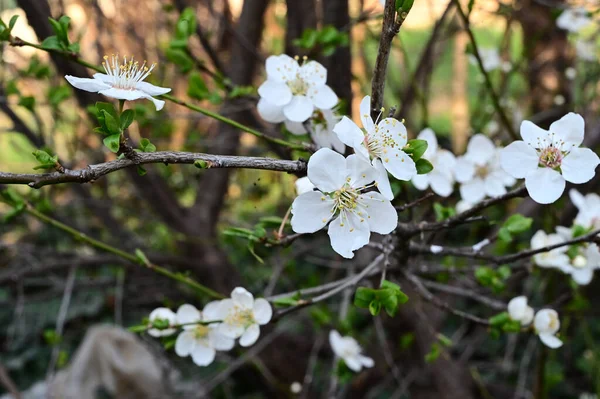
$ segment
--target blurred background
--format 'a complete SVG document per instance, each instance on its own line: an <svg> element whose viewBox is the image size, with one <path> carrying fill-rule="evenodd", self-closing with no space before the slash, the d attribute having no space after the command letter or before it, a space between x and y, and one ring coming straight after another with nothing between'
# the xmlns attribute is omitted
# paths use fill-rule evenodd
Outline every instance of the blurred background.
<svg viewBox="0 0 600 399"><path fill-rule="evenodd" d="M160 342L143 334L135 337L108 325L128 327L139 323L156 307L199 301L188 288L109 254L93 250L56 229L25 216L10 217L10 208L0 205L0 392L24 391L38 384L28 397L44 397L44 385L62 370L81 370L81 397L214 397L219 398L326 397L332 355L324 337L337 313L337 300L308 309L268 326L256 349L237 349L220 357L211 367L201 368L163 348ZM276 136L294 137L262 122L256 113L256 88L264 79L264 60L271 54L306 55L328 67L328 83L342 100L341 109L356 114L361 98L368 93L381 30L382 5L376 0L0 0L1 20L19 16L12 35L36 44L53 34L48 17L70 16L70 42L79 42L81 58L97 66L105 55L116 53L158 63L148 82L172 88L175 95ZM149 165L143 177L134 168L113 173L91 184L47 186L40 190L17 188L39 209L90 236L132 253L138 247L154 262L188 274L222 294L241 284L257 296L287 292L344 277L349 266L331 251L324 236L303 238L286 248L248 248L248 242L227 233L229 227L277 229L269 217L283 217L295 196L294 175L256 170L201 170L188 165ZM349 398L512 398L529 342L487 339L487 333L416 300L407 305L395 319L384 317L386 347L382 345L370 314L350 308L348 323L378 366L354 378L342 394ZM578 54L575 38L556 26L556 18L566 6L581 5L593 13L600 6L594 1L569 2L556 0L462 1L463 8L472 7L471 27L480 49L496 52L501 62L489 72L510 122L517 128L524 117L544 127L573 109L585 116L588 127L587 147L599 145L597 33L591 35L592 53ZM483 131L498 140L507 139L477 67L471 59L469 39L451 2L443 0L417 0L393 45L388 70L384 104L406 123L413 138L426 126L434 129L442 145L462 154L471 135ZM88 110L101 96L71 89L63 75L89 76L94 72L76 63L30 47L15 47L3 42L0 69L0 171L30 173L36 163L31 151L46 148L57 154L66 167L79 168L116 158L92 130L96 122ZM132 102L139 120L128 130L134 143L146 137L161 150L294 158L294 154L171 102L160 113L148 102ZM548 398L572 398L599 388L598 320L592 319L591 336L577 338L571 352L553 353L546 364ZM184 49L174 46L177 22L188 9L198 22ZM432 362L424 361L441 334L449 335L455 344ZM543 216L533 204L525 201L518 210L528 216ZM419 194L404 184L400 202L414 200ZM132 370L115 364L118 356L137 359ZM568 205L561 216L544 215L550 223L575 212ZM289 389L294 381L308 388L297 394ZM392 374L386 366L386 355L398 365ZM598 191L597 178L581 191ZM476 239L478 230L464 230ZM357 256L357 267L367 260Z"/></svg>

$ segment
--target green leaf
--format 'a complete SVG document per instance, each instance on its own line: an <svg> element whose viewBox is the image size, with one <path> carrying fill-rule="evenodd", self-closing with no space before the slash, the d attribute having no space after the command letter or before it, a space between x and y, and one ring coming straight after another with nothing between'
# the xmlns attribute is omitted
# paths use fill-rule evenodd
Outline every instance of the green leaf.
<svg viewBox="0 0 600 399"><path fill-rule="evenodd" d="M456 215L456 211L454 208L450 207L445 207L439 203L435 202L433 206L437 221L441 221L449 218Z"/></svg>
<svg viewBox="0 0 600 399"><path fill-rule="evenodd" d="M586 234L591 230L586 228L580 225L574 225L572 229L572 238L576 238L582 236Z"/></svg>
<svg viewBox="0 0 600 399"><path fill-rule="evenodd" d="M134 120L135 118L135 111L131 109L127 109L121 113L120 118L121 129L124 130L128 128Z"/></svg>
<svg viewBox="0 0 600 399"><path fill-rule="evenodd" d="M411 9L414 3L414 0L403 0L401 6L396 8L398 13L408 13ZM396 6L398 6L398 0L396 3Z"/></svg>
<svg viewBox="0 0 600 399"><path fill-rule="evenodd" d="M495 274L494 270L489 267L483 266L481 266L476 269L474 274L477 280L480 284L484 286L488 286L491 285L493 278L494 280Z"/></svg>
<svg viewBox="0 0 600 399"><path fill-rule="evenodd" d="M141 165L137 165L136 170L139 176L145 176L147 173L146 169L142 166Z"/></svg>
<svg viewBox="0 0 600 399"><path fill-rule="evenodd" d="M375 297L376 293L374 289L363 287L358 287L355 293L354 302L355 306L362 308L368 308L371 302Z"/></svg>
<svg viewBox="0 0 600 399"><path fill-rule="evenodd" d="M422 174L426 174L430 172L434 169L433 165L427 160L423 158L416 160L416 166L417 172L420 176Z"/></svg>
<svg viewBox="0 0 600 399"><path fill-rule="evenodd" d="M412 156L413 160L416 161L421 158L427 149L428 148L428 144L426 140L414 139L408 141L406 146L403 149L404 152Z"/></svg>
<svg viewBox="0 0 600 399"><path fill-rule="evenodd" d="M516 333L520 332L521 328L521 323L518 321L512 320L510 320L503 324L502 329L503 331L508 332Z"/></svg>
<svg viewBox="0 0 600 399"><path fill-rule="evenodd" d="M104 145L111 151L115 153L119 152L120 144L120 137L121 137L120 133L118 134L113 134L104 138L103 141Z"/></svg>
<svg viewBox="0 0 600 399"><path fill-rule="evenodd" d="M201 100L207 99L209 97L210 93L202 77L199 73L195 72L190 75L187 94L192 98L196 99Z"/></svg>
<svg viewBox="0 0 600 399"><path fill-rule="evenodd" d="M34 111L35 103L35 98L32 96L21 96L18 102L18 105L22 106L29 110L33 112Z"/></svg>
<svg viewBox="0 0 600 399"><path fill-rule="evenodd" d="M116 119L118 116L117 112L113 104L112 103L102 102L96 102L95 107L96 111L96 115L104 117L103 116L102 110L108 113Z"/></svg>
<svg viewBox="0 0 600 399"><path fill-rule="evenodd" d="M7 96L15 94L20 94L20 92L17 86L16 81L17 80L9 80L6 85L5 92Z"/></svg>
<svg viewBox="0 0 600 399"><path fill-rule="evenodd" d="M507 243L512 241L512 236L509 230L505 227L501 227L498 232L498 235L499 239Z"/></svg>
<svg viewBox="0 0 600 399"><path fill-rule="evenodd" d="M58 39L57 36L50 36L43 40L42 44L41 42L41 47L46 50L60 50L64 49L62 48Z"/></svg>
<svg viewBox="0 0 600 399"><path fill-rule="evenodd" d="M54 107L58 106L61 102L69 98L71 93L71 88L65 85L59 85L61 86L54 87L54 86L50 88L48 96L49 103Z"/></svg>
<svg viewBox="0 0 600 399"><path fill-rule="evenodd" d="M511 276L512 272L511 268L507 265L501 265L496 271L497 275L502 279L505 280L509 278Z"/></svg>
<svg viewBox="0 0 600 399"><path fill-rule="evenodd" d="M189 30L188 25L189 25L188 21L184 19L180 19L177 23L176 26L176 30L175 34L178 39L186 39L189 37L188 30Z"/></svg>
<svg viewBox="0 0 600 399"><path fill-rule="evenodd" d="M12 30L16 23L19 16L17 15L13 15L15 16L12 16L9 22L9 26L8 24L9 30Z"/></svg>
<svg viewBox="0 0 600 399"><path fill-rule="evenodd" d="M373 300L369 305L368 307L371 314L371 315L375 316L379 314L382 306L381 302L376 300Z"/></svg>
<svg viewBox="0 0 600 399"><path fill-rule="evenodd" d="M391 290L388 290L393 294L383 297L380 301L386 312L390 317L394 317L398 310L398 306L399 302L398 296Z"/></svg>
<svg viewBox="0 0 600 399"><path fill-rule="evenodd" d="M432 363L438 359L441 354L441 348L438 342L434 342L431 347L430 352L425 355L424 359L426 363Z"/></svg>
<svg viewBox="0 0 600 399"><path fill-rule="evenodd" d="M273 301L272 303L277 306L287 307L296 305L298 304L298 300L296 298L292 297L285 297L283 298L279 298Z"/></svg>
<svg viewBox="0 0 600 399"><path fill-rule="evenodd" d="M59 21L52 19L54 18L49 17L48 19L54 32L56 35L58 42L58 43L63 44L66 46L68 45L68 39L67 32L66 28L68 27L68 23L66 27L61 23Z"/></svg>
<svg viewBox="0 0 600 399"><path fill-rule="evenodd" d="M102 111L101 111L104 117L104 120L105 126L109 134L114 135L119 135L122 131L118 122L118 119L103 109Z"/></svg>
<svg viewBox="0 0 600 399"><path fill-rule="evenodd" d="M190 56L184 51L179 49L168 48L166 52L167 59L172 62L178 66L182 73L186 73L190 71L193 67L194 63Z"/></svg>
<svg viewBox="0 0 600 399"><path fill-rule="evenodd" d="M140 149L144 152L155 152L156 150L156 146L151 143L149 139L143 138L140 142Z"/></svg>
<svg viewBox="0 0 600 399"><path fill-rule="evenodd" d="M34 167L34 170L43 169L51 169L55 168L58 161L58 156L52 156L45 151L41 150L36 150L32 152L32 153L40 165Z"/></svg>
<svg viewBox="0 0 600 399"><path fill-rule="evenodd" d="M208 169L209 167L209 163L203 160L197 160L194 162L194 166L200 169Z"/></svg>
<svg viewBox="0 0 600 399"><path fill-rule="evenodd" d="M515 234L524 232L530 229L530 228L534 219L526 217L520 214L514 214L507 219L503 225L509 232Z"/></svg>
<svg viewBox="0 0 600 399"><path fill-rule="evenodd" d="M502 312L489 318L488 321L489 321L491 326L499 327L503 326L506 322L510 321L510 318L508 313L506 312Z"/></svg>
<svg viewBox="0 0 600 399"><path fill-rule="evenodd" d="M78 43L72 43L67 46L67 50L73 53L79 53L80 49L80 44Z"/></svg>
<svg viewBox="0 0 600 399"><path fill-rule="evenodd" d="M142 250L138 248L136 248L135 251L135 255L138 260L140 264L145 265L150 264L150 261Z"/></svg>
<svg viewBox="0 0 600 399"><path fill-rule="evenodd" d="M195 10L190 7L186 7L182 12L179 19L181 20L185 20L187 23L187 35L188 37L194 34L196 30L196 26L197 24Z"/></svg>

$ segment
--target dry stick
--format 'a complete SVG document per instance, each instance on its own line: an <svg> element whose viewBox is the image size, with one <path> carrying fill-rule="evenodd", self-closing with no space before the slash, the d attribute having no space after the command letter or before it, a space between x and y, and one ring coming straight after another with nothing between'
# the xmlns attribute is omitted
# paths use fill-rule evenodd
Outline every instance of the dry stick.
<svg viewBox="0 0 600 399"><path fill-rule="evenodd" d="M498 310L506 310L507 306L504 302L496 300L492 298L487 297L478 293L473 290L468 289L439 283L432 281L426 280L422 280L423 285L428 288L432 289L449 294L468 298L481 303L493 309Z"/></svg>
<svg viewBox="0 0 600 399"><path fill-rule="evenodd" d="M134 255L92 238L81 232L63 223L40 212L28 204L25 209L27 213L50 225L59 229L71 235L76 239L84 242L95 248L108 252L127 260L135 264L144 266L157 273L187 285L201 293L207 296L219 299L224 299L223 295L195 281L187 276L172 272L167 269L149 262L145 259L143 260Z"/></svg>
<svg viewBox="0 0 600 399"><path fill-rule="evenodd" d="M406 13L397 14L395 7L395 0L386 0L383 17L382 33L380 37L379 48L374 68L371 91L371 112L377 115L383 104L383 98L386 76L387 65L391 49L392 40L398 33L406 17Z"/></svg>
<svg viewBox="0 0 600 399"><path fill-rule="evenodd" d="M136 153L135 159L123 158L95 165L90 165L84 169L71 170L65 169L63 173L57 172L38 174L20 174L0 172L0 183L11 184L26 184L33 188L39 188L49 184L70 183L82 183L94 181L103 176L118 170L143 164L161 163L166 164L196 164L202 168L241 168L270 170L294 173L306 171L306 162L302 160L292 161L258 157L231 156L184 152L160 151L161 152L146 153L142 152Z"/></svg>
<svg viewBox="0 0 600 399"><path fill-rule="evenodd" d="M470 27L469 17L465 13L461 5L459 0L453 0L453 1L462 20L466 31L470 39L473 49L473 54L475 57L480 70L484 77L485 83L493 103L495 109L499 116L501 121L513 140L519 140L519 136L518 136L500 103L499 98L494 88L490 77L484 66L474 35Z"/></svg>

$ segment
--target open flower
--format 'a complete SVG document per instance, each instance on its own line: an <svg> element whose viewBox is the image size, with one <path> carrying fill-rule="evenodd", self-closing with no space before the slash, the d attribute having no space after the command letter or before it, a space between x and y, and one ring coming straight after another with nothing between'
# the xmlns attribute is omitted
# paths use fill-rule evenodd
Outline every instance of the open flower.
<svg viewBox="0 0 600 399"><path fill-rule="evenodd" d="M218 311L220 304L217 300L207 304L202 312L201 312L192 305L186 304L180 306L176 314L177 324L182 325L183 331L178 335L175 345L175 350L176 354L182 357L191 356L194 363L200 366L206 366L212 363L215 357L217 350L224 351L232 349L234 345L234 340L218 332L218 323L206 325L198 322L204 322L218 320Z"/></svg>
<svg viewBox="0 0 600 399"><path fill-rule="evenodd" d="M536 313L534 320L534 327L541 341L547 346L551 348L558 348L562 346L563 342L558 338L555 335L560 328L560 322L557 311L550 309L542 309Z"/></svg>
<svg viewBox="0 0 600 399"><path fill-rule="evenodd" d="M578 210L579 211L574 220L574 225L579 225L587 229L600 229L600 196L595 193L590 193L584 196L575 189L571 189L569 192L570 199Z"/></svg>
<svg viewBox="0 0 600 399"><path fill-rule="evenodd" d="M303 122L310 118L315 109L327 110L336 105L338 98L331 88L326 85L327 71L321 64L315 61L304 62L301 67L297 60L283 54L278 56L271 56L267 58L266 63L267 80L257 89L260 99L257 105L257 109L262 118L268 122L279 123L288 120L294 122Z"/></svg>
<svg viewBox="0 0 600 399"><path fill-rule="evenodd" d="M515 178L519 179L524 178L528 193L533 200L541 204L547 204L555 202L563 193L566 181L577 184L585 183L594 177L596 168L600 162L599 156L589 149L579 147L583 141L584 135L584 120L579 114L569 113L559 120L551 124L548 131L541 128L529 121L522 122L520 131L523 141L515 141L501 151L501 164L505 171Z"/></svg>
<svg viewBox="0 0 600 399"><path fill-rule="evenodd" d="M363 367L370 368L374 366L374 362L372 358L361 355L362 349L355 339L349 336L342 337L336 330L331 330L329 336L329 341L335 355L341 358L350 369L356 372L360 372Z"/></svg>
<svg viewBox="0 0 600 399"><path fill-rule="evenodd" d="M461 198L468 203L475 204L483 200L486 196L493 197L502 195L506 193L506 187L514 184L515 180L502 169L499 162L498 154L498 150L490 139L482 134L476 134L469 141L465 155L458 158L454 169L456 180L461 184L460 188Z"/></svg>
<svg viewBox="0 0 600 399"><path fill-rule="evenodd" d="M427 149L422 157L430 162L433 166L433 170L427 174L415 175L411 180L414 186L420 190L425 190L430 186L435 193L446 198L453 192L454 177L453 173L456 162L455 156L449 151L439 147L435 133L432 129L427 128L420 132L417 138L423 140L427 141L428 145Z"/></svg>
<svg viewBox="0 0 600 399"><path fill-rule="evenodd" d="M325 227L330 220L328 232L333 250L346 258L352 258L354 251L369 243L371 231L381 234L390 234L397 226L397 214L390 202L376 191L363 192L367 189L373 187L371 183L375 180L377 173L367 161L354 154L347 158L329 149L323 148L312 155L308 163L308 177L319 191L310 191L299 196L293 201L291 225L296 233L313 233Z"/></svg>
<svg viewBox="0 0 600 399"><path fill-rule="evenodd" d="M522 326L526 326L532 322L534 317L534 311L532 307L528 306L528 302L527 297L523 296L519 296L512 299L508 304L508 310L509 316L512 320L520 322Z"/></svg>
<svg viewBox="0 0 600 399"><path fill-rule="evenodd" d="M556 268L562 270L569 265L569 257L565 254L568 248L566 245L551 250L547 252L540 253L533 256L534 261L539 267L548 268ZM561 243L566 239L559 234L547 234L543 231L539 229L533 236L531 240L531 249L537 249Z"/></svg>
<svg viewBox="0 0 600 399"><path fill-rule="evenodd" d="M272 310L271 306L267 300L263 298L254 299L253 295L245 289L241 287L236 287L231 294L231 298L220 301L219 307L215 313L216 320L223 320L218 329L219 332L229 338L240 338L239 342L241 346L246 347L253 345L257 340L260 334L260 325L265 325L272 319Z"/></svg>
<svg viewBox="0 0 600 399"><path fill-rule="evenodd" d="M575 247L576 251L572 254L567 265L561 268L563 272L570 275L574 282L580 285L587 285L592 281L595 270L600 268L600 250L596 244L580 244ZM562 228L565 235L564 230L572 232L570 229ZM573 239L572 235L565 239ZM561 227L558 225L557 229Z"/></svg>
<svg viewBox="0 0 600 399"><path fill-rule="evenodd" d="M165 94L172 90L169 88L159 87L143 81L150 75L156 64L146 66L146 62L140 65L132 56L128 59L125 55L122 60L122 65L118 53L109 59L106 55L102 64L107 74L97 73L93 75L93 79L87 78L80 78L69 75L64 76L73 87L90 92L96 92L106 96L121 100L127 100L131 101L143 98L151 100L154 104L157 111L162 109L165 103L164 101L155 99L153 96Z"/></svg>
<svg viewBox="0 0 600 399"><path fill-rule="evenodd" d="M575 7L573 8L569 8L563 11L557 19L556 22L557 27L564 30L575 33L578 32L590 24L592 21L586 9L581 7Z"/></svg>
<svg viewBox="0 0 600 399"><path fill-rule="evenodd" d="M407 130L403 123L393 118L385 118L378 123L371 118L370 105L370 96L365 96L360 105L360 117L364 131L359 128L353 121L345 117L334 127L334 131L343 143L353 148L357 154L367 160L371 160L378 173L376 180L377 185L381 193L388 199L393 199L392 193L387 172L391 173L396 179L407 181L412 179L417 173L415 162L403 149L407 142Z"/></svg>
<svg viewBox="0 0 600 399"><path fill-rule="evenodd" d="M169 336L176 332L176 328L169 328L170 326L174 326L176 323L176 317L175 313L171 310L164 307L160 307L155 309L150 313L149 318L150 323L155 327L149 329L148 334L154 337ZM155 328L159 326L162 328Z"/></svg>
<svg viewBox="0 0 600 399"><path fill-rule="evenodd" d="M333 131L334 126L339 122L340 117L331 110L315 110L312 116L309 120L310 133L312 141L320 148L331 148L338 152L343 153L345 152L345 146ZM286 128L292 133L298 135L303 135L307 133L304 123L297 122L293 122L286 120L285 123Z"/></svg>

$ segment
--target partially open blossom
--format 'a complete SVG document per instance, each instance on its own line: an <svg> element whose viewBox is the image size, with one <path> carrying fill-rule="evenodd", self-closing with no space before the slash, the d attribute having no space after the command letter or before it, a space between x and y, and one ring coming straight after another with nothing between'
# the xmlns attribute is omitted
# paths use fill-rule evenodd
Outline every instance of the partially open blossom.
<svg viewBox="0 0 600 399"><path fill-rule="evenodd" d="M548 268L556 268L562 270L569 265L569 257L565 254L568 248L566 245L551 250L547 252L540 253L533 256L534 261L539 267ZM565 238L558 234L547 234L543 231L539 229L533 236L531 240L531 249L537 249L561 243L565 241Z"/></svg>
<svg viewBox="0 0 600 399"><path fill-rule="evenodd" d="M154 337L168 336L174 334L177 330L174 328L167 328L170 326L174 326L176 323L176 317L175 313L171 310L167 308L163 307L159 307L151 312L149 316L149 320L151 324L157 323L158 324L164 324L166 328L151 328L148 330L148 334Z"/></svg>
<svg viewBox="0 0 600 399"><path fill-rule="evenodd" d="M375 180L377 173L367 161L355 154L345 158L340 154L324 147L311 156L308 163L308 177L319 191L310 191L299 196L293 201L291 225L296 233L313 233L323 228L330 222L328 232L333 249L343 257L352 258L354 251L368 244L371 232L382 234L390 234L397 226L397 213L389 201L379 193L374 191L363 192L367 189L373 187L371 183Z"/></svg>
<svg viewBox="0 0 600 399"><path fill-rule="evenodd" d="M585 183L594 177L596 168L600 162L599 156L589 149L579 147L583 141L584 135L584 120L579 114L569 113L559 120L551 124L549 130L545 130L528 121L524 121L521 125L521 134L523 141L515 141L501 151L501 164L505 171L515 178L519 179L524 178L527 190L532 199L541 204L547 204L555 202L563 193L567 181L577 184Z"/></svg>
<svg viewBox="0 0 600 399"><path fill-rule="evenodd" d="M554 309L542 309L536 313L534 320L534 327L541 341L547 346L551 348L560 348L564 343L558 338L555 335L560 328L560 322L558 314Z"/></svg>
<svg viewBox="0 0 600 399"><path fill-rule="evenodd" d="M69 75L64 76L70 84L79 89L90 92L95 92L110 97L121 100L127 100L131 101L143 98L151 100L154 104L157 111L162 109L165 103L164 101L155 99L153 96L165 94L172 90L169 88L159 87L143 81L150 75L156 64L146 66L146 62L140 65L133 57L128 58L124 55L122 62L118 54L109 59L106 55L102 64L107 74L98 73L94 74L93 79L76 77Z"/></svg>
<svg viewBox="0 0 600 399"><path fill-rule="evenodd" d="M240 338L239 342L241 346L245 347L253 345L257 340L260 334L260 325L265 325L272 319L272 310L271 306L267 300L263 298L254 299L253 295L245 289L241 287L236 287L231 294L231 298L220 301L219 306L214 315L217 320L223 320L219 325L218 332L232 339Z"/></svg>
<svg viewBox="0 0 600 399"><path fill-rule="evenodd" d="M574 224L581 226L587 229L600 229L600 196L595 193L589 193L584 196L575 189L571 189L569 192L570 199L578 210L578 213L574 220Z"/></svg>
<svg viewBox="0 0 600 399"><path fill-rule="evenodd" d="M362 355L362 349L355 339L349 336L342 337L336 330L331 330L329 336L329 341L335 355L341 358L350 369L356 372L360 372L363 367L370 368L374 366L374 362L372 358Z"/></svg>
<svg viewBox="0 0 600 399"><path fill-rule="evenodd" d="M499 161L499 157L498 150L491 140L482 134L476 134L469 141L465 155L457 159L454 170L456 180L461 184L460 188L461 198L468 203L475 204L483 200L486 196L493 197L502 195L507 192L506 187L513 185L516 181L501 168Z"/></svg>
<svg viewBox="0 0 600 399"><path fill-rule="evenodd" d="M581 7L572 7L574 8L569 8L563 11L557 19L556 24L560 29L566 30L570 32L576 33L589 25L592 21L586 9Z"/></svg>
<svg viewBox="0 0 600 399"><path fill-rule="evenodd" d="M519 296L512 299L508 304L508 311L509 315L512 320L520 322L522 326L529 325L533 321L534 315L534 311L532 307L528 306L528 302L527 297L523 296Z"/></svg>
<svg viewBox="0 0 600 399"><path fill-rule="evenodd" d="M393 118L385 118L377 123L371 117L370 104L371 100L370 96L365 96L360 105L360 117L364 131L359 128L352 120L344 116L340 122L334 127L334 131L343 143L353 148L356 154L365 159L371 161L378 173L376 180L379 190L386 198L392 200L393 196L387 172L391 173L396 179L407 181L412 179L417 173L415 162L403 149L407 142L407 130L403 123Z"/></svg>
<svg viewBox="0 0 600 399"><path fill-rule="evenodd" d="M278 56L271 56L267 58L266 63L267 80L257 89L260 99L257 105L257 109L262 118L268 122L277 123L283 122L287 119L292 122L303 122L310 118L315 109L326 110L330 109L336 105L338 98L331 88L326 85L327 71L321 64L315 61L304 62L301 66L297 60L287 55L283 54Z"/></svg>
<svg viewBox="0 0 600 399"><path fill-rule="evenodd" d="M427 128L420 132L416 139L427 140L428 146L422 157L430 162L433 166L433 170L427 174L417 175L413 177L411 181L416 188L423 191L429 187L437 194L444 197L448 196L453 192L454 177L453 173L456 162L455 156L449 151L439 147L435 133L432 129Z"/></svg>
<svg viewBox="0 0 600 399"><path fill-rule="evenodd" d="M334 126L339 122L340 117L331 110L315 110L311 118L308 120L311 139L320 148L331 148L340 153L344 153L345 149L345 145L341 142L337 136L333 131ZM298 135L303 135L307 133L304 123L286 120L285 123L286 128L292 133Z"/></svg>
<svg viewBox="0 0 600 399"><path fill-rule="evenodd" d="M191 356L193 362L199 366L206 366L212 363L215 357L217 350L224 351L232 349L234 345L234 340L221 334L218 330L218 323L205 325L198 322L204 322L217 320L218 311L220 304L217 300L207 304L201 312L192 305L186 304L180 306L176 314L178 325L182 325L183 331L178 335L175 345L175 350L176 354L182 357Z"/></svg>

